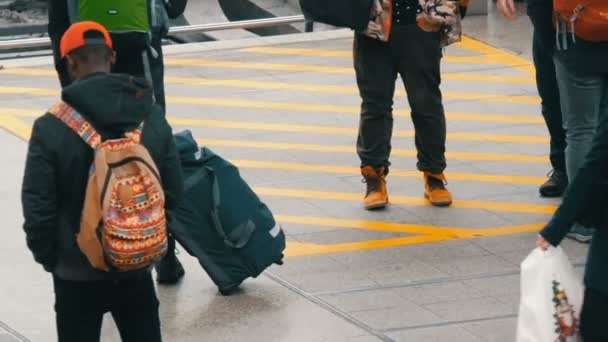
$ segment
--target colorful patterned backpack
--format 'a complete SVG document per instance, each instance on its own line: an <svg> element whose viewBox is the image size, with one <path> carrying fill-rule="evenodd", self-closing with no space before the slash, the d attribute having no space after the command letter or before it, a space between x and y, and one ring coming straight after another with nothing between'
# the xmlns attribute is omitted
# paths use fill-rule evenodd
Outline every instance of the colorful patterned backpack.
<svg viewBox="0 0 608 342"><path fill-rule="evenodd" d="M141 136L141 128L124 134L124 138L102 141L101 137L89 123L68 104L61 102L48 111L63 122L83 139L96 152L86 191L80 228L77 238L78 245L93 267L100 270L125 272L145 268L160 260L167 253L167 236L164 195L158 170L148 151L140 142Z"/></svg>

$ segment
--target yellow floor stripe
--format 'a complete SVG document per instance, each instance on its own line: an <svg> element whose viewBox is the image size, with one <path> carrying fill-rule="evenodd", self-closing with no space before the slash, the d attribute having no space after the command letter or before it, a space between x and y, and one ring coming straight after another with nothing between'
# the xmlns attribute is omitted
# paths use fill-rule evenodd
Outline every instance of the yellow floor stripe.
<svg viewBox="0 0 608 342"><path fill-rule="evenodd" d="M286 254L289 257L297 257L375 249L444 241L459 239L468 239L477 237L500 236L523 233L537 232L545 225L541 223L483 229L452 228L418 225L400 224L384 222L353 220L348 220L314 217L308 217L277 215L277 220L282 223L289 223L342 228L360 229L378 231L409 233L421 235L366 241L332 244L322 244L295 242L289 241Z"/></svg>
<svg viewBox="0 0 608 342"><path fill-rule="evenodd" d="M22 121L15 117L7 115L0 115L0 128L1 128L23 140L28 141L31 135L31 125Z"/></svg>
<svg viewBox="0 0 608 342"><path fill-rule="evenodd" d="M348 193L332 192L314 191L293 189L273 188L261 187L257 189L258 193L269 196L274 196L331 200L361 201L361 194L357 193ZM454 201L454 207L459 208L464 208L519 212L525 213L546 214L552 214L555 208L553 206L532 204L506 203L474 201ZM25 140L29 139L31 131L30 126L13 117L3 116L2 118L3 127ZM391 202L396 204L413 205L426 205L427 201L421 198L402 196L391 196Z"/></svg>
<svg viewBox="0 0 608 342"><path fill-rule="evenodd" d="M341 135L356 136L359 128L339 127L334 127L310 125L281 124L252 122L212 120L169 117L170 124L180 126L196 126L212 128L237 129L282 132ZM492 134L461 132L448 132L448 140L481 141L534 144L545 144L549 142L549 138L544 136L528 136L514 135ZM395 130L392 136L409 138L415 136L415 131ZM0 109L1 114L3 109Z"/></svg>
<svg viewBox="0 0 608 342"><path fill-rule="evenodd" d="M276 220L282 223L298 224L316 226L341 228L401 233L428 235L448 235L454 238L463 238L489 236L499 236L540 230L546 224L542 223L526 224L522 225L490 228L462 228L412 224L397 223L382 221L354 220L350 219L341 219L322 217L305 216L283 215L275 215Z"/></svg>
<svg viewBox="0 0 608 342"><path fill-rule="evenodd" d="M272 55L295 56L331 57L346 58L353 58L353 54L352 50L341 50L319 49L296 48L274 47L252 47L239 50L240 52ZM478 56L452 56L448 54L444 56L442 60L449 63L463 63L480 65L487 64L494 65L499 64L503 64L504 54L485 54Z"/></svg>
<svg viewBox="0 0 608 342"><path fill-rule="evenodd" d="M357 106L331 105L323 104L294 103L265 101L243 100L224 98L189 97L176 96L167 96L168 103L175 104L219 107L230 108L253 108L266 110L283 111L299 111L304 112L327 113L358 115L361 109ZM449 120L484 122L515 123L523 123L544 124L542 117L511 114L471 113L452 113L445 114ZM56 96L60 95L58 90L38 88L22 87L12 87L0 86L0 94L23 94L39 96ZM397 110L393 113L397 116L411 116L408 110Z"/></svg>
<svg viewBox="0 0 608 342"><path fill-rule="evenodd" d="M475 39L465 36L463 36L462 42L458 45L461 47L478 53L482 55L498 55L502 56L502 63L519 70L527 73L534 77L535 73L535 69L531 61L516 55L492 46Z"/></svg>
<svg viewBox="0 0 608 342"><path fill-rule="evenodd" d="M258 194L265 196L323 200L338 201L361 202L363 193L351 193L307 190L299 189L260 187L256 187L255 190ZM493 202L475 201L466 201L456 200L453 204L453 208L473 209L494 211L507 212L516 212L520 213L549 215L554 213L556 207L551 205L546 205L526 203ZM418 206L425 206L429 205L427 201L421 197L397 196L391 195L390 199L391 203L399 205Z"/></svg>
<svg viewBox="0 0 608 342"><path fill-rule="evenodd" d="M270 142L247 140L206 139L198 139L199 144L214 147L222 147L273 150L306 151L312 152L335 153L347 153L352 154L356 153L355 146L336 145L305 144L277 142ZM495 154L467 152L449 152L446 154L448 159L455 160L487 161L504 162L538 163L545 164L549 161L546 156L536 156L513 154ZM396 149L392 150L392 156L409 157L416 157L418 153L414 150Z"/></svg>
<svg viewBox="0 0 608 342"><path fill-rule="evenodd" d="M359 95L357 86L347 86L311 84L243 80L235 79L220 79L188 77L165 76L165 84L177 84L193 86L202 86L223 87L245 89L288 90L299 91ZM538 104L541 100L536 96L484 94L480 93L456 92L447 91L443 93L444 98L448 100L460 100L509 103L515 103ZM35 76L56 77L55 72L49 69L21 68L10 68L3 69L0 73L23 76ZM396 92L398 96L406 96L406 92L400 89Z"/></svg>
<svg viewBox="0 0 608 342"><path fill-rule="evenodd" d="M356 175L360 174L360 169L356 167L352 167L329 165L302 163L278 162L273 162L253 160L232 160L239 168L269 169L289 171L327 173L349 175ZM448 178L451 180L481 182L493 183L512 184L539 185L546 181L545 177L518 176L502 175L476 174L466 173L448 172ZM390 175L393 177L422 178L420 171L404 171L396 169L391 169Z"/></svg>
<svg viewBox="0 0 608 342"><path fill-rule="evenodd" d="M304 144L242 140L208 139L199 139L199 143L210 146L221 147L232 147L256 149L283 150L293 150L332 153L355 153L354 146L329 145L311 144ZM499 154L464 152L447 152L448 158L456 160L490 161L503 162L546 163L548 158L541 156L536 156L516 154ZM10 109L0 109L0 115L9 118L13 116L18 117L37 117L41 115L42 111L39 112L30 110ZM21 122L16 119L6 120L5 126L15 127L19 134L29 136L30 127L22 123L18 125L14 122ZM415 157L417 154L415 150L393 149L392 153L394 156L409 157ZM172 124L179 124L190 125L193 123L199 123L198 120L190 119L183 119L171 118ZM520 178L519 181L523 184L531 184L539 180L538 178ZM491 178L484 178L491 182Z"/></svg>
<svg viewBox="0 0 608 342"><path fill-rule="evenodd" d="M329 227L377 231L400 233L417 234L438 234L451 235L455 237L460 236L464 236L470 234L471 229L467 228L443 227L427 225L409 224L396 223L381 221L353 220L349 219L339 219L322 217L306 216L282 215L275 215L275 219L282 224L287 223L307 225Z"/></svg>
<svg viewBox="0 0 608 342"><path fill-rule="evenodd" d="M337 67L318 65L306 65L290 64L270 63L209 60L199 59L167 58L164 63L169 66L190 67L207 67L237 69L262 70L296 72L307 72L337 74L345 74L347 75L354 74L353 68L343 67ZM473 81L484 82L526 84L535 84L535 80L530 77L500 76L468 73L445 73L441 75L443 80Z"/></svg>
<svg viewBox="0 0 608 342"><path fill-rule="evenodd" d="M343 253L345 252L358 251L402 246L452 240L452 237L443 235L420 235L418 236L412 236L379 240L372 240L361 242L342 243L336 244L324 245L308 243L304 243L289 241L285 252L285 256L290 257L300 257L317 255Z"/></svg>
<svg viewBox="0 0 608 342"><path fill-rule="evenodd" d="M357 128L308 125L286 124L217 120L199 119L169 116L168 119L173 126L218 128L225 129L236 129L262 131L299 133L324 134L356 136L358 130ZM535 144L545 144L549 142L549 138L544 136L529 136L462 132L448 132L448 140L477 141L508 143ZM7 108L0 108L0 115L4 115L35 118L41 115L42 111L37 111L25 109ZM393 134L396 137L411 138L415 136L415 131L395 130Z"/></svg>

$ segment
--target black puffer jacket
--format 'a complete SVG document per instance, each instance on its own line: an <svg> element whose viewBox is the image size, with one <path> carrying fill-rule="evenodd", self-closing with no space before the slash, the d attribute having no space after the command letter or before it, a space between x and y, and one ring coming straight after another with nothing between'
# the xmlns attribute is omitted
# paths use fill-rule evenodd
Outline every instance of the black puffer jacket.
<svg viewBox="0 0 608 342"><path fill-rule="evenodd" d="M77 281L96 280L111 276L93 269L76 244L76 236L79 226L89 169L93 160L93 151L85 142L61 121L48 113L35 121L29 147L22 191L22 200L27 243L37 261L48 271L63 279ZM135 129L144 120L142 143L146 146L159 169L165 191L167 211L173 209L181 196L183 183L180 165L171 129L159 107L153 104L152 92L145 82L140 82L130 76L100 73L92 75L74 83L63 91L63 100L72 106L88 120L105 139L121 136L125 131Z"/></svg>

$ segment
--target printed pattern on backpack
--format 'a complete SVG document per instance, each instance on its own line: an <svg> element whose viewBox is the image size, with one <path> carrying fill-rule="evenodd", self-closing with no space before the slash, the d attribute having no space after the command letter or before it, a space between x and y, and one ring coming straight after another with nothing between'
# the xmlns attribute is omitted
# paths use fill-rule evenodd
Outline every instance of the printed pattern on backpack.
<svg viewBox="0 0 608 342"><path fill-rule="evenodd" d="M128 271L148 267L163 257L167 250L167 235L164 194L158 170L145 147L140 144L141 130L125 133L124 138L102 141L100 136L84 118L67 104L61 103L51 108L50 113L62 121L82 138L87 144L95 149L95 159L87 189L82 222L79 233L78 243L81 249L94 267L108 270L104 265L109 265L118 271Z"/></svg>

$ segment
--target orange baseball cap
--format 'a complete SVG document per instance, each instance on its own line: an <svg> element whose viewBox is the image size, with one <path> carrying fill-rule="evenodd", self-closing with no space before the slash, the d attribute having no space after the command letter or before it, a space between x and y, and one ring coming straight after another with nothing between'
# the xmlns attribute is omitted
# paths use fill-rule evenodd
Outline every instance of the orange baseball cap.
<svg viewBox="0 0 608 342"><path fill-rule="evenodd" d="M84 21L71 25L69 28L64 34L61 40L60 49L61 58L63 58L73 51L84 46L93 45L105 45L111 49L114 47L109 33L101 24L91 21ZM87 37L91 31L99 33L96 35L92 35L91 37Z"/></svg>

